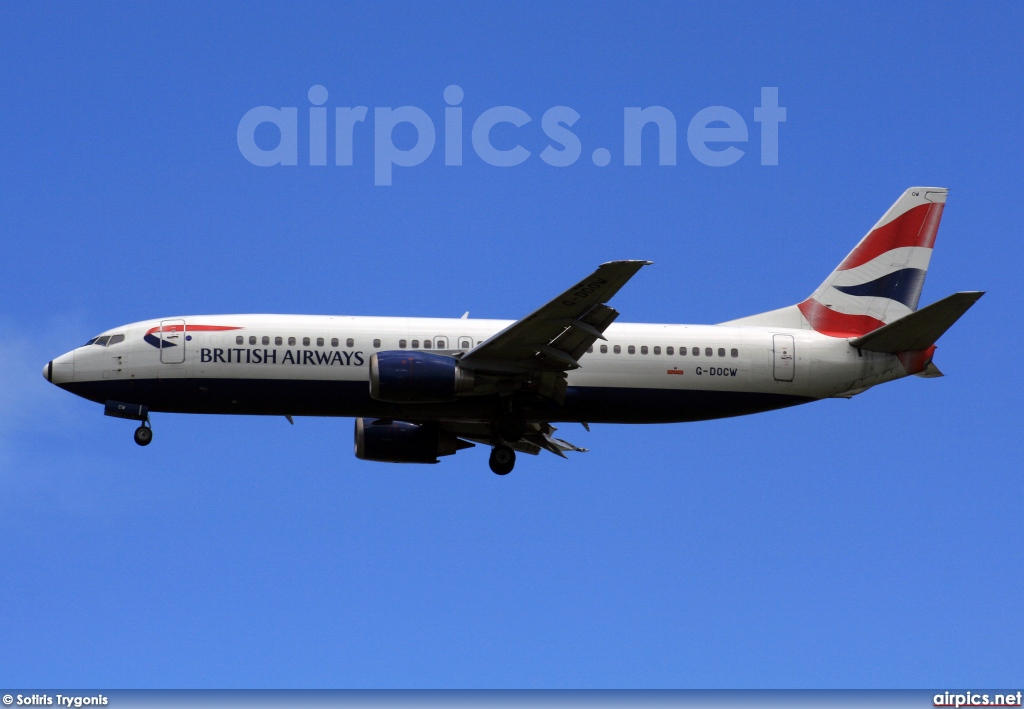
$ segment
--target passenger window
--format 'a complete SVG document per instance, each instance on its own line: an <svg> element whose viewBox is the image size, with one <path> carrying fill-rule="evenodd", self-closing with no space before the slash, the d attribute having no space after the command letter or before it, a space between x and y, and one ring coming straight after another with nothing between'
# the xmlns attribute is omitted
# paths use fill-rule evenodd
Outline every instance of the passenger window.
<svg viewBox="0 0 1024 709"><path fill-rule="evenodd" d="M687 347L679 347L679 352L681 356L687 356L687 355L689 351Z"/></svg>
<svg viewBox="0 0 1024 709"><path fill-rule="evenodd" d="M657 346L656 345L653 349L653 354L656 355L660 355L661 353L661 347Z"/></svg>
<svg viewBox="0 0 1024 709"><path fill-rule="evenodd" d="M419 349L419 340L413 339L411 345L412 349Z"/></svg>
<svg viewBox="0 0 1024 709"><path fill-rule="evenodd" d="M705 357L709 357L713 356L713 349L709 347L705 347Z"/></svg>
<svg viewBox="0 0 1024 709"><path fill-rule="evenodd" d="M674 347L672 346L667 346L666 349L666 354L669 355L673 355L674 353ZM685 354L685 350L681 353ZM657 350L656 353L657 355Z"/></svg>
<svg viewBox="0 0 1024 709"><path fill-rule="evenodd" d="M695 356L699 356L701 350L697 347L693 347L692 350L692 355Z"/></svg>
<svg viewBox="0 0 1024 709"><path fill-rule="evenodd" d="M471 348L471 344L470 340L463 339L460 344L460 348L465 349L469 349Z"/></svg>
<svg viewBox="0 0 1024 709"><path fill-rule="evenodd" d="M302 340L303 347L304 346L309 346L310 344L310 338L305 336Z"/></svg>
<svg viewBox="0 0 1024 709"><path fill-rule="evenodd" d="M738 349L734 348L732 348L730 353L732 358L737 358L739 355Z"/></svg>
<svg viewBox="0 0 1024 709"><path fill-rule="evenodd" d="M270 344L270 340L269 336L263 336L260 342L264 345L268 345Z"/></svg>
<svg viewBox="0 0 1024 709"><path fill-rule="evenodd" d="M718 356L721 357L725 357L726 353L725 348L719 348L718 351Z"/></svg>
<svg viewBox="0 0 1024 709"><path fill-rule="evenodd" d="M399 342L399 348L404 350L407 346L407 341L404 339L400 339Z"/></svg>
<svg viewBox="0 0 1024 709"><path fill-rule="evenodd" d="M108 345L114 345L124 341L125 337L123 334L118 334L111 336Z"/></svg>
<svg viewBox="0 0 1024 709"><path fill-rule="evenodd" d="M237 345L241 345L244 344L244 337L240 335L236 336L235 341Z"/></svg>
<svg viewBox="0 0 1024 709"><path fill-rule="evenodd" d="M627 349L628 354L632 354L631 355L636 353L636 349L634 345L629 345Z"/></svg>
<svg viewBox="0 0 1024 709"><path fill-rule="evenodd" d="M587 351L589 353L593 353L594 351L594 347L592 346L590 346Z"/></svg>
<svg viewBox="0 0 1024 709"><path fill-rule="evenodd" d="M283 338L280 336L276 336L274 342L275 345L279 346L283 344Z"/></svg>
<svg viewBox="0 0 1024 709"><path fill-rule="evenodd" d="M324 338L320 337L322 338L317 338L316 343L317 347L323 347L325 343L325 342Z"/></svg>
<svg viewBox="0 0 1024 709"><path fill-rule="evenodd" d="M641 346L641 347L640 351L642 355L644 355L648 354L648 347L646 346Z"/></svg>
<svg viewBox="0 0 1024 709"><path fill-rule="evenodd" d="M432 342L429 340L424 340L423 343L423 349L431 349L432 347Z"/></svg>
<svg viewBox="0 0 1024 709"><path fill-rule="evenodd" d="M339 347L339 339L337 338L332 338L331 341L331 346L335 348Z"/></svg>
<svg viewBox="0 0 1024 709"><path fill-rule="evenodd" d="M354 347L354 339L349 337L346 341L346 346L350 348Z"/></svg>
<svg viewBox="0 0 1024 709"><path fill-rule="evenodd" d="M445 338L438 338L436 341L436 349L447 349L447 344Z"/></svg>
<svg viewBox="0 0 1024 709"><path fill-rule="evenodd" d="M600 352L603 354L607 354L608 350L608 346L606 345L601 345L600 348Z"/></svg>
<svg viewBox="0 0 1024 709"><path fill-rule="evenodd" d="M294 337L289 337L288 340L288 345L291 346L295 346L296 344L296 338Z"/></svg>
<svg viewBox="0 0 1024 709"><path fill-rule="evenodd" d="M256 336L249 336L248 340L250 345L254 345L258 342Z"/></svg>
<svg viewBox="0 0 1024 709"><path fill-rule="evenodd" d="M373 342L373 346L375 349L381 347L381 340L379 339L374 339Z"/></svg>
<svg viewBox="0 0 1024 709"><path fill-rule="evenodd" d="M613 350L614 354L621 354L621 346L619 345L614 345Z"/></svg>

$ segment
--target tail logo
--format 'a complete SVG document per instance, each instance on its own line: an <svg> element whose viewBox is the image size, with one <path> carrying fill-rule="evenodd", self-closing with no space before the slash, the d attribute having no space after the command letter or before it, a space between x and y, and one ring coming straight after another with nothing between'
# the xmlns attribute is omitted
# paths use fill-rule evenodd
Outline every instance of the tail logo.
<svg viewBox="0 0 1024 709"><path fill-rule="evenodd" d="M933 190L916 189L907 191L849 254L812 296L797 306L813 329L829 336L846 338L864 335L917 309L945 202L945 190L937 188Z"/></svg>

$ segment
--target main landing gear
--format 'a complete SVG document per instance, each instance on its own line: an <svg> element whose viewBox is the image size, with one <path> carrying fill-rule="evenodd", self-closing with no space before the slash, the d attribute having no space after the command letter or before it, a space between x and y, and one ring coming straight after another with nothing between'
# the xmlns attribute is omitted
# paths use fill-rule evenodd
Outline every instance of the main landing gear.
<svg viewBox="0 0 1024 709"><path fill-rule="evenodd" d="M134 442L140 446L146 446L151 443L153 435L152 429L147 418L134 432Z"/></svg>
<svg viewBox="0 0 1024 709"><path fill-rule="evenodd" d="M495 474L502 475L506 475L512 471L515 465L516 456L514 450L505 444L495 445L490 454L489 463L490 468Z"/></svg>
<svg viewBox="0 0 1024 709"><path fill-rule="evenodd" d="M492 431L502 439L506 441L513 442L520 440L526 432L527 425L522 406L511 397L507 397L502 400L500 408L492 424Z"/></svg>
<svg viewBox="0 0 1024 709"><path fill-rule="evenodd" d="M521 403L509 395L501 399L494 416L491 421L491 443L493 447L489 459L489 467L495 474L506 475L512 471L515 465L516 456L514 449L507 443L513 443L522 439L527 430L527 422Z"/></svg>

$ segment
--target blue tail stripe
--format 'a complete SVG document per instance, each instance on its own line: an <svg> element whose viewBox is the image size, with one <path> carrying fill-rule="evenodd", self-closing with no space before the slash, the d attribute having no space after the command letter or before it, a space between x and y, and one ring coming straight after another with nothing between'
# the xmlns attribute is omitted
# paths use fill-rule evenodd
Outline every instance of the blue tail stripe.
<svg viewBox="0 0 1024 709"><path fill-rule="evenodd" d="M866 283L848 286L833 286L838 290L849 295L871 297L884 297L901 302L912 310L916 310L926 274L925 270L914 268L907 268L887 274Z"/></svg>

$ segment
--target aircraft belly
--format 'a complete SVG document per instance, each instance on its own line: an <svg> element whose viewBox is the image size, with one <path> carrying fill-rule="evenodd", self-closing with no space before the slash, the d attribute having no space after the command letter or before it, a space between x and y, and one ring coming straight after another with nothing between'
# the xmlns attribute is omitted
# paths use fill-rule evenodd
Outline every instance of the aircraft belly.
<svg viewBox="0 0 1024 709"><path fill-rule="evenodd" d="M259 415L321 416L394 418L408 420L489 420L493 414L494 402L490 397L465 397L449 403L431 404L392 404L371 399L366 381L279 379L229 379L192 378L188 379L140 379L75 382L61 386L97 403L113 400L147 405L153 412ZM779 392L756 392L628 387L573 386L568 389L564 405L543 401L527 407L527 418L538 421L583 421L599 423L659 423L693 421L734 416L781 408L815 400L811 397Z"/></svg>

